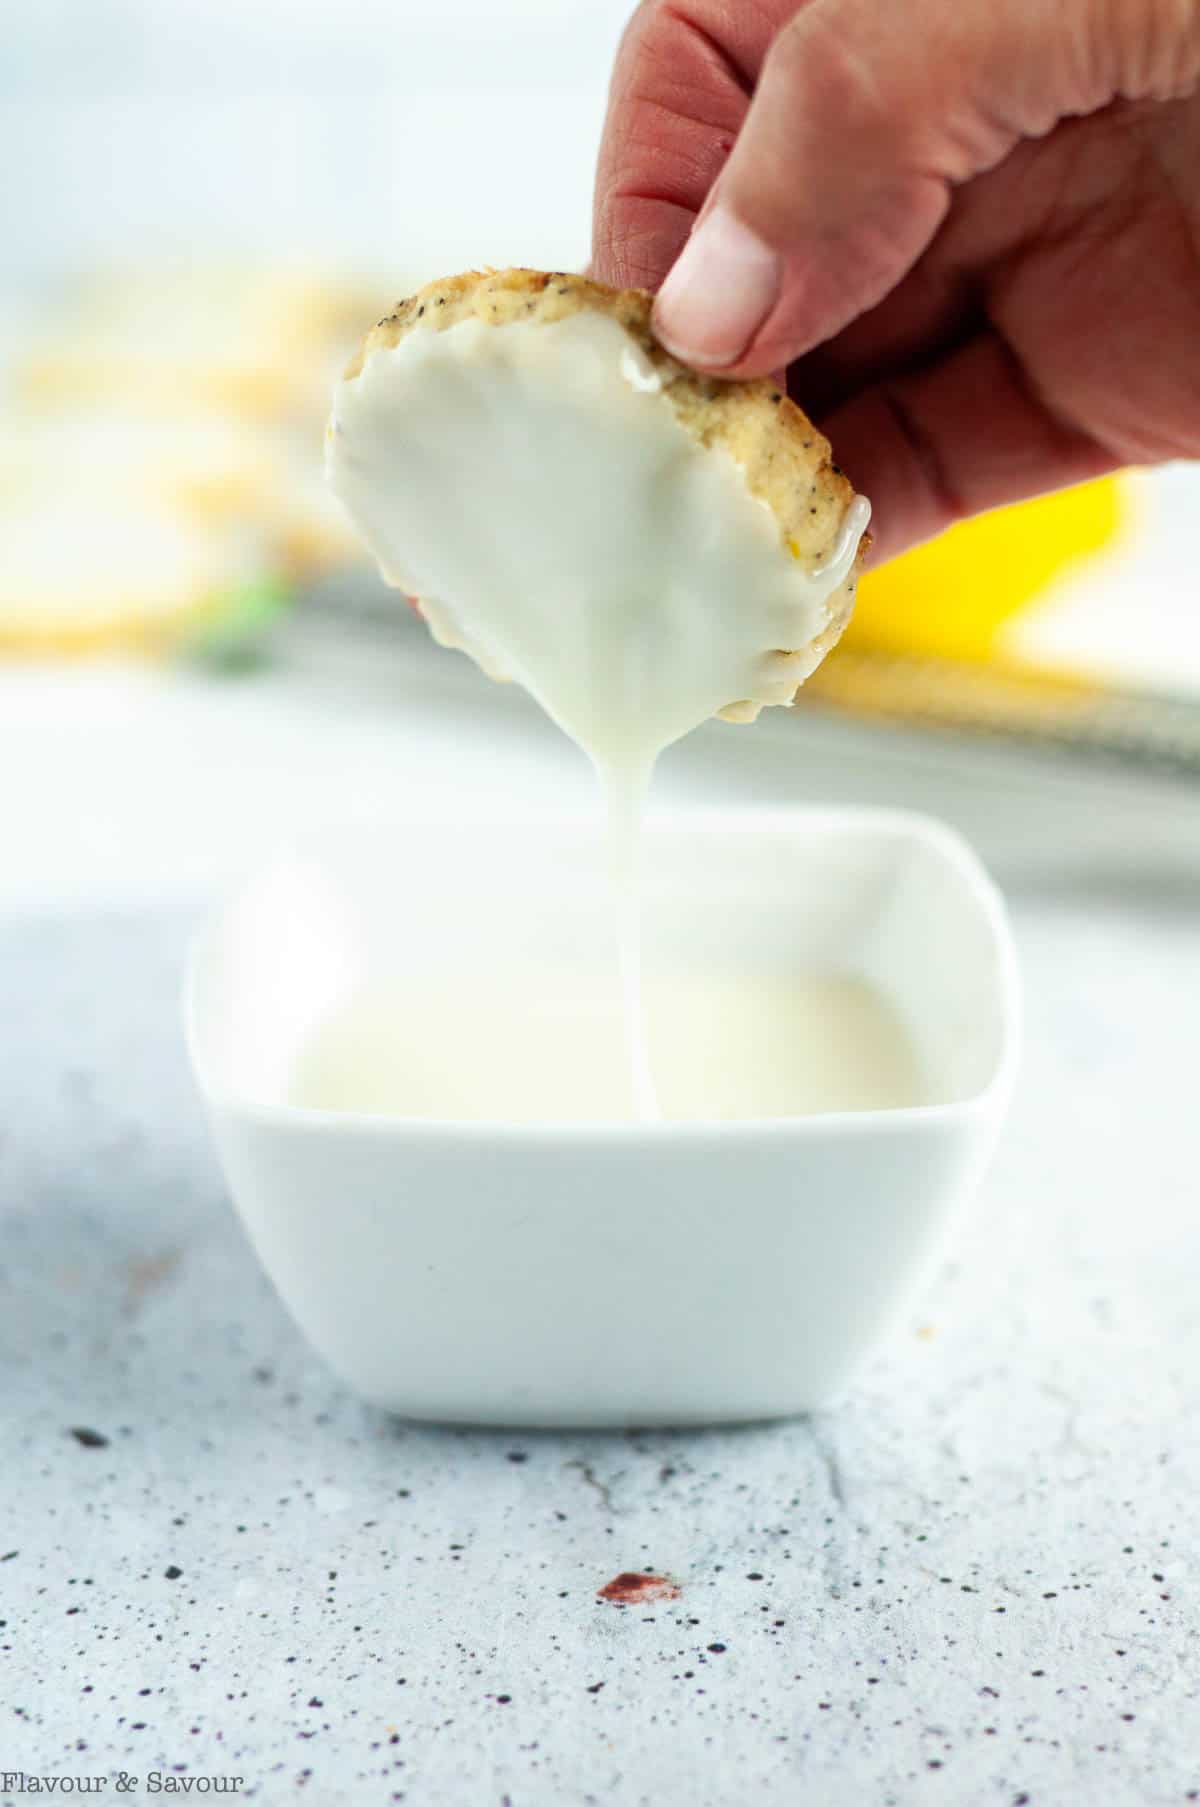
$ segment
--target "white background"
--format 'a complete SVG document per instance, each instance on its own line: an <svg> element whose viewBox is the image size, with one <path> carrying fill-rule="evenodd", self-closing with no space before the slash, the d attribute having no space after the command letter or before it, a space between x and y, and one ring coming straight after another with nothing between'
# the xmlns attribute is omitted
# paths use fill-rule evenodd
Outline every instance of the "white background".
<svg viewBox="0 0 1200 1807"><path fill-rule="evenodd" d="M6 177L0 197L0 231L10 269L56 270L99 258L224 244L273 254L333 257L402 277L483 262L580 263L587 254L592 165L613 54L630 3L614 0L227 0L11 0L0 16L0 103Z"/></svg>

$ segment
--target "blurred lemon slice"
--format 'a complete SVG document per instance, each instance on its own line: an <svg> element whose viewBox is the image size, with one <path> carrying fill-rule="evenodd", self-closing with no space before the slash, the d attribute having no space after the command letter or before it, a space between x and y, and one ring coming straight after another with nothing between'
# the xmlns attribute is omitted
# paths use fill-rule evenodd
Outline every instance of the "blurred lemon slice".
<svg viewBox="0 0 1200 1807"><path fill-rule="evenodd" d="M1005 627L1063 571L1108 547L1119 535L1129 515L1121 480L1106 478L968 520L874 572L869 570L860 583L854 615L843 641L847 651L988 662L1000 658Z"/></svg>

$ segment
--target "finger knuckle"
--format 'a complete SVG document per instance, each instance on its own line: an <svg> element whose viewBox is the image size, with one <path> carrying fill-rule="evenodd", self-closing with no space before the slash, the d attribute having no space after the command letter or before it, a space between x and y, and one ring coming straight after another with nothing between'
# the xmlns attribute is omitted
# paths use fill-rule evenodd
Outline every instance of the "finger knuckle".
<svg viewBox="0 0 1200 1807"><path fill-rule="evenodd" d="M1147 93L1155 97L1176 98L1193 91L1200 76L1200 0L1148 0L1145 9L1148 15L1145 80Z"/></svg>
<svg viewBox="0 0 1200 1807"><path fill-rule="evenodd" d="M1101 104L1116 96L1132 99L1174 99L1192 92L1200 78L1200 0L1094 0L1081 17L1079 36L1087 66L1093 74L1091 102Z"/></svg>

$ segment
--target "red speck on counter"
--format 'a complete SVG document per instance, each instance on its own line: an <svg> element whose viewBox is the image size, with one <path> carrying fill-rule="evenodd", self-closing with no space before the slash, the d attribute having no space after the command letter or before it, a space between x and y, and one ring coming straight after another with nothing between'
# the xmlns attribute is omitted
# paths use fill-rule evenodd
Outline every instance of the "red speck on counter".
<svg viewBox="0 0 1200 1807"><path fill-rule="evenodd" d="M598 1598L619 1605L637 1605L677 1599L681 1596L681 1588L668 1577L651 1573L622 1572L598 1590Z"/></svg>

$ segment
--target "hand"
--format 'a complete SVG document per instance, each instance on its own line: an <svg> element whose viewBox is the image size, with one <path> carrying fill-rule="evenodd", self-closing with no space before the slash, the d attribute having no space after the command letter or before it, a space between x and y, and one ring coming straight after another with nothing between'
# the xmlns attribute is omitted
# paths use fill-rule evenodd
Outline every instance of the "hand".
<svg viewBox="0 0 1200 1807"><path fill-rule="evenodd" d="M597 179L593 272L611 283L660 289L654 324L664 343L688 363L732 376L787 368L797 397L830 436L838 459L875 505L876 556L887 557L969 514L1129 464L1200 456L1200 0L762 0L645 0L628 27L616 65Z"/></svg>

